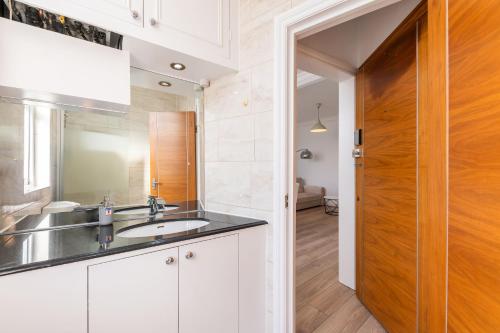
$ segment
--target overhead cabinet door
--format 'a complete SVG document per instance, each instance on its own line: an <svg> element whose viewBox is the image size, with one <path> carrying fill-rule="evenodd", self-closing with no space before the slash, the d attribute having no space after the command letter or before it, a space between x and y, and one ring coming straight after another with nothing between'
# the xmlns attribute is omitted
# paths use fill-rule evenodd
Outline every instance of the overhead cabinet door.
<svg viewBox="0 0 500 333"><path fill-rule="evenodd" d="M99 12L110 16L121 21L138 26L143 26L143 0L71 0L71 2L76 4L81 7L89 10Z"/></svg>
<svg viewBox="0 0 500 333"><path fill-rule="evenodd" d="M108 333L112 332L129 333L155 333L159 332L174 333L178 331L178 248L174 248L95 265L88 267L88 301L89 333Z"/></svg>
<svg viewBox="0 0 500 333"><path fill-rule="evenodd" d="M23 2L33 6L48 10L52 12L70 17L74 19L81 20L86 23L93 24L107 29L116 30L111 28L115 25L109 22L110 19L115 21L129 24L140 27L143 27L143 0L67 0L63 1L51 0L28 0Z"/></svg>
<svg viewBox="0 0 500 333"><path fill-rule="evenodd" d="M238 332L238 235L232 235L211 240L192 244L180 247L179 252L180 259L179 266L179 333L233 333Z"/></svg>
<svg viewBox="0 0 500 333"><path fill-rule="evenodd" d="M168 45L176 45L181 48L184 46L189 47L194 45L208 54L229 58L230 24L230 0L185 0L181 1L175 0L152 0L145 3L145 26L160 38L162 42Z"/></svg>

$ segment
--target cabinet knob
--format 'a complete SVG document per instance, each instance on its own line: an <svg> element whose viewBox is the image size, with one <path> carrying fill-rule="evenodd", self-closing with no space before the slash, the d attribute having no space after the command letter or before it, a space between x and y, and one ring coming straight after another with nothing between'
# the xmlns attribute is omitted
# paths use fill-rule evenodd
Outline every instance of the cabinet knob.
<svg viewBox="0 0 500 333"><path fill-rule="evenodd" d="M194 253L190 251L186 252L185 258L188 259L190 259L194 257Z"/></svg>
<svg viewBox="0 0 500 333"><path fill-rule="evenodd" d="M169 265L175 262L175 259L172 257L168 257L165 262L168 266Z"/></svg>
<svg viewBox="0 0 500 333"><path fill-rule="evenodd" d="M131 13L133 18L136 19L139 17L139 14L137 10L133 10Z"/></svg>
<svg viewBox="0 0 500 333"><path fill-rule="evenodd" d="M155 26L157 23L156 19L152 18L151 17L150 22L151 26Z"/></svg>

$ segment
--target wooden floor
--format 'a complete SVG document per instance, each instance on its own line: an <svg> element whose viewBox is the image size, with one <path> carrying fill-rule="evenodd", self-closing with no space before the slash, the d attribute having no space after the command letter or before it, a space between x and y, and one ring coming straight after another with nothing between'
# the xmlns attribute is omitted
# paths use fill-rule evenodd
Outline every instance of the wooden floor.
<svg viewBox="0 0 500 333"><path fill-rule="evenodd" d="M338 332L351 333L380 333L385 331L376 320L357 299L353 290L341 284L338 280L338 217L325 214L322 206L297 212L297 254L296 298L297 304L296 333L334 333Z"/></svg>

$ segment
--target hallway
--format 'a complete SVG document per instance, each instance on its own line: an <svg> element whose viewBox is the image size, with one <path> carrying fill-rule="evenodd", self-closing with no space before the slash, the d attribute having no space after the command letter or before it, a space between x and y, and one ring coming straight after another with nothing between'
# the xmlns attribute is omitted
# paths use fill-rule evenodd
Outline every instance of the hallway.
<svg viewBox="0 0 500 333"><path fill-rule="evenodd" d="M296 333L335 333L339 332L352 333L381 333L385 331L376 320L357 299L354 291L338 282L338 217L325 214L322 206L297 212L297 223L296 256L297 260L296 275L296 302L297 306Z"/></svg>

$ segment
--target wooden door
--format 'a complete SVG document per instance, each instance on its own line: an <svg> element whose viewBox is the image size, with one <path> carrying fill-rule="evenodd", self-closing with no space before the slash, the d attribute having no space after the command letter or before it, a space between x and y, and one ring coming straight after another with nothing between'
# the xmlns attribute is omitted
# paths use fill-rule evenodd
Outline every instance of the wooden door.
<svg viewBox="0 0 500 333"><path fill-rule="evenodd" d="M108 333L112 332L129 333L135 333L178 332L178 248L174 248L89 266L88 271L88 315L89 333ZM170 263L166 263L169 258L174 260Z"/></svg>
<svg viewBox="0 0 500 333"><path fill-rule="evenodd" d="M158 112L150 114L150 150L151 154L150 161L151 194L158 196L170 202L181 202L197 199L196 162L196 124L195 126L196 112ZM158 183L153 185L154 181Z"/></svg>
<svg viewBox="0 0 500 333"><path fill-rule="evenodd" d="M180 261L179 269L179 333L231 333L238 332L238 235L232 235L215 239L183 246L179 248Z"/></svg>
<svg viewBox="0 0 500 333"><path fill-rule="evenodd" d="M448 332L500 332L500 135L500 3L496 0L467 1L450 0L448 9L449 27L449 200L448 233Z"/></svg>
<svg viewBox="0 0 500 333"><path fill-rule="evenodd" d="M358 243L357 272L357 296L389 332L415 332L417 327L417 82L417 20L425 14L425 6L419 6L370 57L361 68L357 76L357 126L363 129L363 158L357 162L357 239Z"/></svg>

